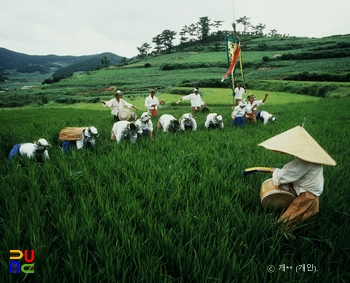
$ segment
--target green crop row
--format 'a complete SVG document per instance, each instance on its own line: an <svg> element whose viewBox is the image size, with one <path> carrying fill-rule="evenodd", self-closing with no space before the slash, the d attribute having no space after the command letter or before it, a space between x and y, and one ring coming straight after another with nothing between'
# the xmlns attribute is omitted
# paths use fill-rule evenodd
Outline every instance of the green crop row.
<svg viewBox="0 0 350 283"><path fill-rule="evenodd" d="M0 159L0 203L2 208L0 214L1 282L135 282L345 282L349 281L350 245L345 236L349 229L348 180L350 176L348 170L350 150L347 146L350 136L344 125L348 118L349 99L335 100L272 93L261 110L266 110L276 115L278 121L265 125L261 123L248 124L243 128L231 128L231 108L229 104L225 106L210 106L211 111L224 115L225 128L208 131L204 128L205 113L195 114L199 126L197 132L165 133L155 130L153 140L143 136L134 145L124 139L120 144L110 141L112 122L111 112L99 105L29 108L0 110ZM324 149L337 161L337 167L324 166L325 189L320 198L320 213L287 233L274 224L279 214L264 211L260 205L259 192L261 184L270 176L259 172L243 179L242 169L254 166L280 167L293 158L256 146L260 142L302 123L305 128ZM68 126L96 126L100 134L94 150L84 149L63 154L58 134L61 129ZM46 138L53 146L49 149L50 159L44 164L18 157L8 164L7 155L14 143L33 141L41 137ZM35 249L35 273L26 275L9 273L9 249ZM184 103L177 107L167 105L159 109L159 114L171 114L178 118L191 108ZM296 272L296 267L303 264L312 264L317 271ZM216 89L203 89L203 99L209 99ZM284 272L279 267L284 264L293 268ZM267 270L272 266L276 269L272 273ZM153 119L155 127L158 119Z"/></svg>

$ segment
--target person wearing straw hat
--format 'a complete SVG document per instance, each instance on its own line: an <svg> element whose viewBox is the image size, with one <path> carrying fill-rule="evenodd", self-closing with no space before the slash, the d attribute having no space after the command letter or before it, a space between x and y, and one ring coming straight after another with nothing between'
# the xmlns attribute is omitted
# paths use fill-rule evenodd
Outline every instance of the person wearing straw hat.
<svg viewBox="0 0 350 283"><path fill-rule="evenodd" d="M322 193L324 188L323 164L335 166L336 162L328 154L309 134L302 126L298 126L267 140L258 145L277 152L292 155L295 159L284 165L283 168L271 168L273 182L276 187L282 184L292 184L297 196L294 200L279 218L278 222L284 224L287 229L295 227L301 221L305 220L319 212L319 197Z"/></svg>
<svg viewBox="0 0 350 283"><path fill-rule="evenodd" d="M204 101L203 102L199 93L199 88L194 88L193 93L190 94L181 98L180 99L177 103L177 105L180 101L185 100L191 100L191 102L192 112L196 113L201 111L201 106L206 106L206 104Z"/></svg>
<svg viewBox="0 0 350 283"><path fill-rule="evenodd" d="M149 135L150 138L152 138L153 132L153 126L152 122L150 118L150 114L148 112L144 112L141 116L135 123L138 126L140 130L140 135Z"/></svg>
<svg viewBox="0 0 350 283"><path fill-rule="evenodd" d="M127 102L121 98L123 93L119 90L117 90L115 94L115 98L112 99L108 101L107 102L103 100L101 101L105 108L106 107L111 108L111 114L114 115L114 120L115 122L120 120L118 116L119 111L126 107L126 108L130 109L133 108L138 111L138 108L135 106Z"/></svg>
<svg viewBox="0 0 350 283"><path fill-rule="evenodd" d="M158 99L155 95L156 91L155 89L150 89L150 94L145 100L145 106L149 113L154 117L158 116L157 115L157 111L159 104Z"/></svg>

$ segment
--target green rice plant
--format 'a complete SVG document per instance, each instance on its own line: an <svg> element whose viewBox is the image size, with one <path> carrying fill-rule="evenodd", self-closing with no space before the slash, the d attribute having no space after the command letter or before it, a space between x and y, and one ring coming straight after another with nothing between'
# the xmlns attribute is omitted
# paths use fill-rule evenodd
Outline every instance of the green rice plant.
<svg viewBox="0 0 350 283"><path fill-rule="evenodd" d="M49 105L39 108L0 109L1 132L0 199L1 267L0 282L32 281L49 282L230 282L348 282L350 275L348 271L350 247L344 235L348 230L349 207L346 200L349 193L346 185L348 178L349 150L346 146L350 133L344 128L350 99L326 99L275 92L271 92L264 106L259 107L276 115L278 121L264 125L259 122L240 128L231 127L231 94L221 89L203 89L203 100L207 102L211 112L222 113L225 125L224 129L213 129L209 131L204 127L205 113L196 113L197 132L187 131L173 134L155 130L152 140L145 136L139 137L135 145L124 139L119 144L109 139L113 123L110 110L103 108L101 104ZM261 184L271 176L260 172L244 178L241 170L255 166L281 167L294 157L279 154L257 146L260 142L302 123L306 129L315 139L337 162L337 167L324 166L325 187L320 199L320 213L286 233L275 224L279 213L262 210L259 195ZM97 146L91 149L72 150L64 155L61 149L62 143L58 138L59 131L67 126L85 126L94 125L99 131ZM25 141L33 141L44 136L53 146L49 149L50 159L43 163L17 157L8 163L7 156L13 145ZM9 274L9 249L35 249L35 274ZM167 101L158 114L171 114L178 118L191 109L189 104L173 106L170 102L178 100L179 95L161 93L159 97ZM312 264L317 268L316 272L296 272L296 267L303 264ZM266 91L253 91L259 99ZM142 110L143 98L134 102ZM282 271L283 264L293 268ZM157 118L151 118L156 129ZM272 265L274 272L267 271Z"/></svg>

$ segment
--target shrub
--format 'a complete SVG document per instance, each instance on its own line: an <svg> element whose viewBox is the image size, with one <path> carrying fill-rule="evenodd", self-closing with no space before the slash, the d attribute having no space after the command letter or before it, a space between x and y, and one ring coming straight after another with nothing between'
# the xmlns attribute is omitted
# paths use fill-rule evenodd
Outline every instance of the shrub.
<svg viewBox="0 0 350 283"><path fill-rule="evenodd" d="M350 78L350 73L348 73L344 75L339 75L320 73L315 73L317 72L310 73L306 71L304 72L295 74L284 77L283 80L287 80L306 81L325 81L344 82L348 82Z"/></svg>
<svg viewBox="0 0 350 283"><path fill-rule="evenodd" d="M42 104L47 104L49 102L49 98L46 96L42 96L41 101Z"/></svg>
<svg viewBox="0 0 350 283"><path fill-rule="evenodd" d="M96 98L89 99L88 102L91 103L97 103L101 101L102 100L98 97L94 97Z"/></svg>
<svg viewBox="0 0 350 283"><path fill-rule="evenodd" d="M263 56L262 61L264 62L268 62L269 61L269 57L267 56Z"/></svg>

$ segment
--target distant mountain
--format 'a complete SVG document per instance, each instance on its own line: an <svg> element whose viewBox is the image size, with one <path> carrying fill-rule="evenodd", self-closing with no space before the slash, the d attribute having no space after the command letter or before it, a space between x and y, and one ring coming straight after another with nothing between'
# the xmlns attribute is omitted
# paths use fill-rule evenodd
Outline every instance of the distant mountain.
<svg viewBox="0 0 350 283"><path fill-rule="evenodd" d="M112 66L118 64L126 58L111 53L107 53L79 56L69 56L47 55L29 55L16 52L0 47L0 74L10 70L20 73L30 73L39 72L42 74L50 74L58 72L58 75L71 73L77 71L86 71L98 68L101 64L101 60L104 55Z"/></svg>
<svg viewBox="0 0 350 283"><path fill-rule="evenodd" d="M124 57L119 56L112 53L106 53L108 52L97 55L94 55L84 59L78 62L75 62L65 67L59 69L51 76L56 77L68 77L75 72L80 71L89 71L99 69L105 67L109 65L117 65L126 60L126 58Z"/></svg>

